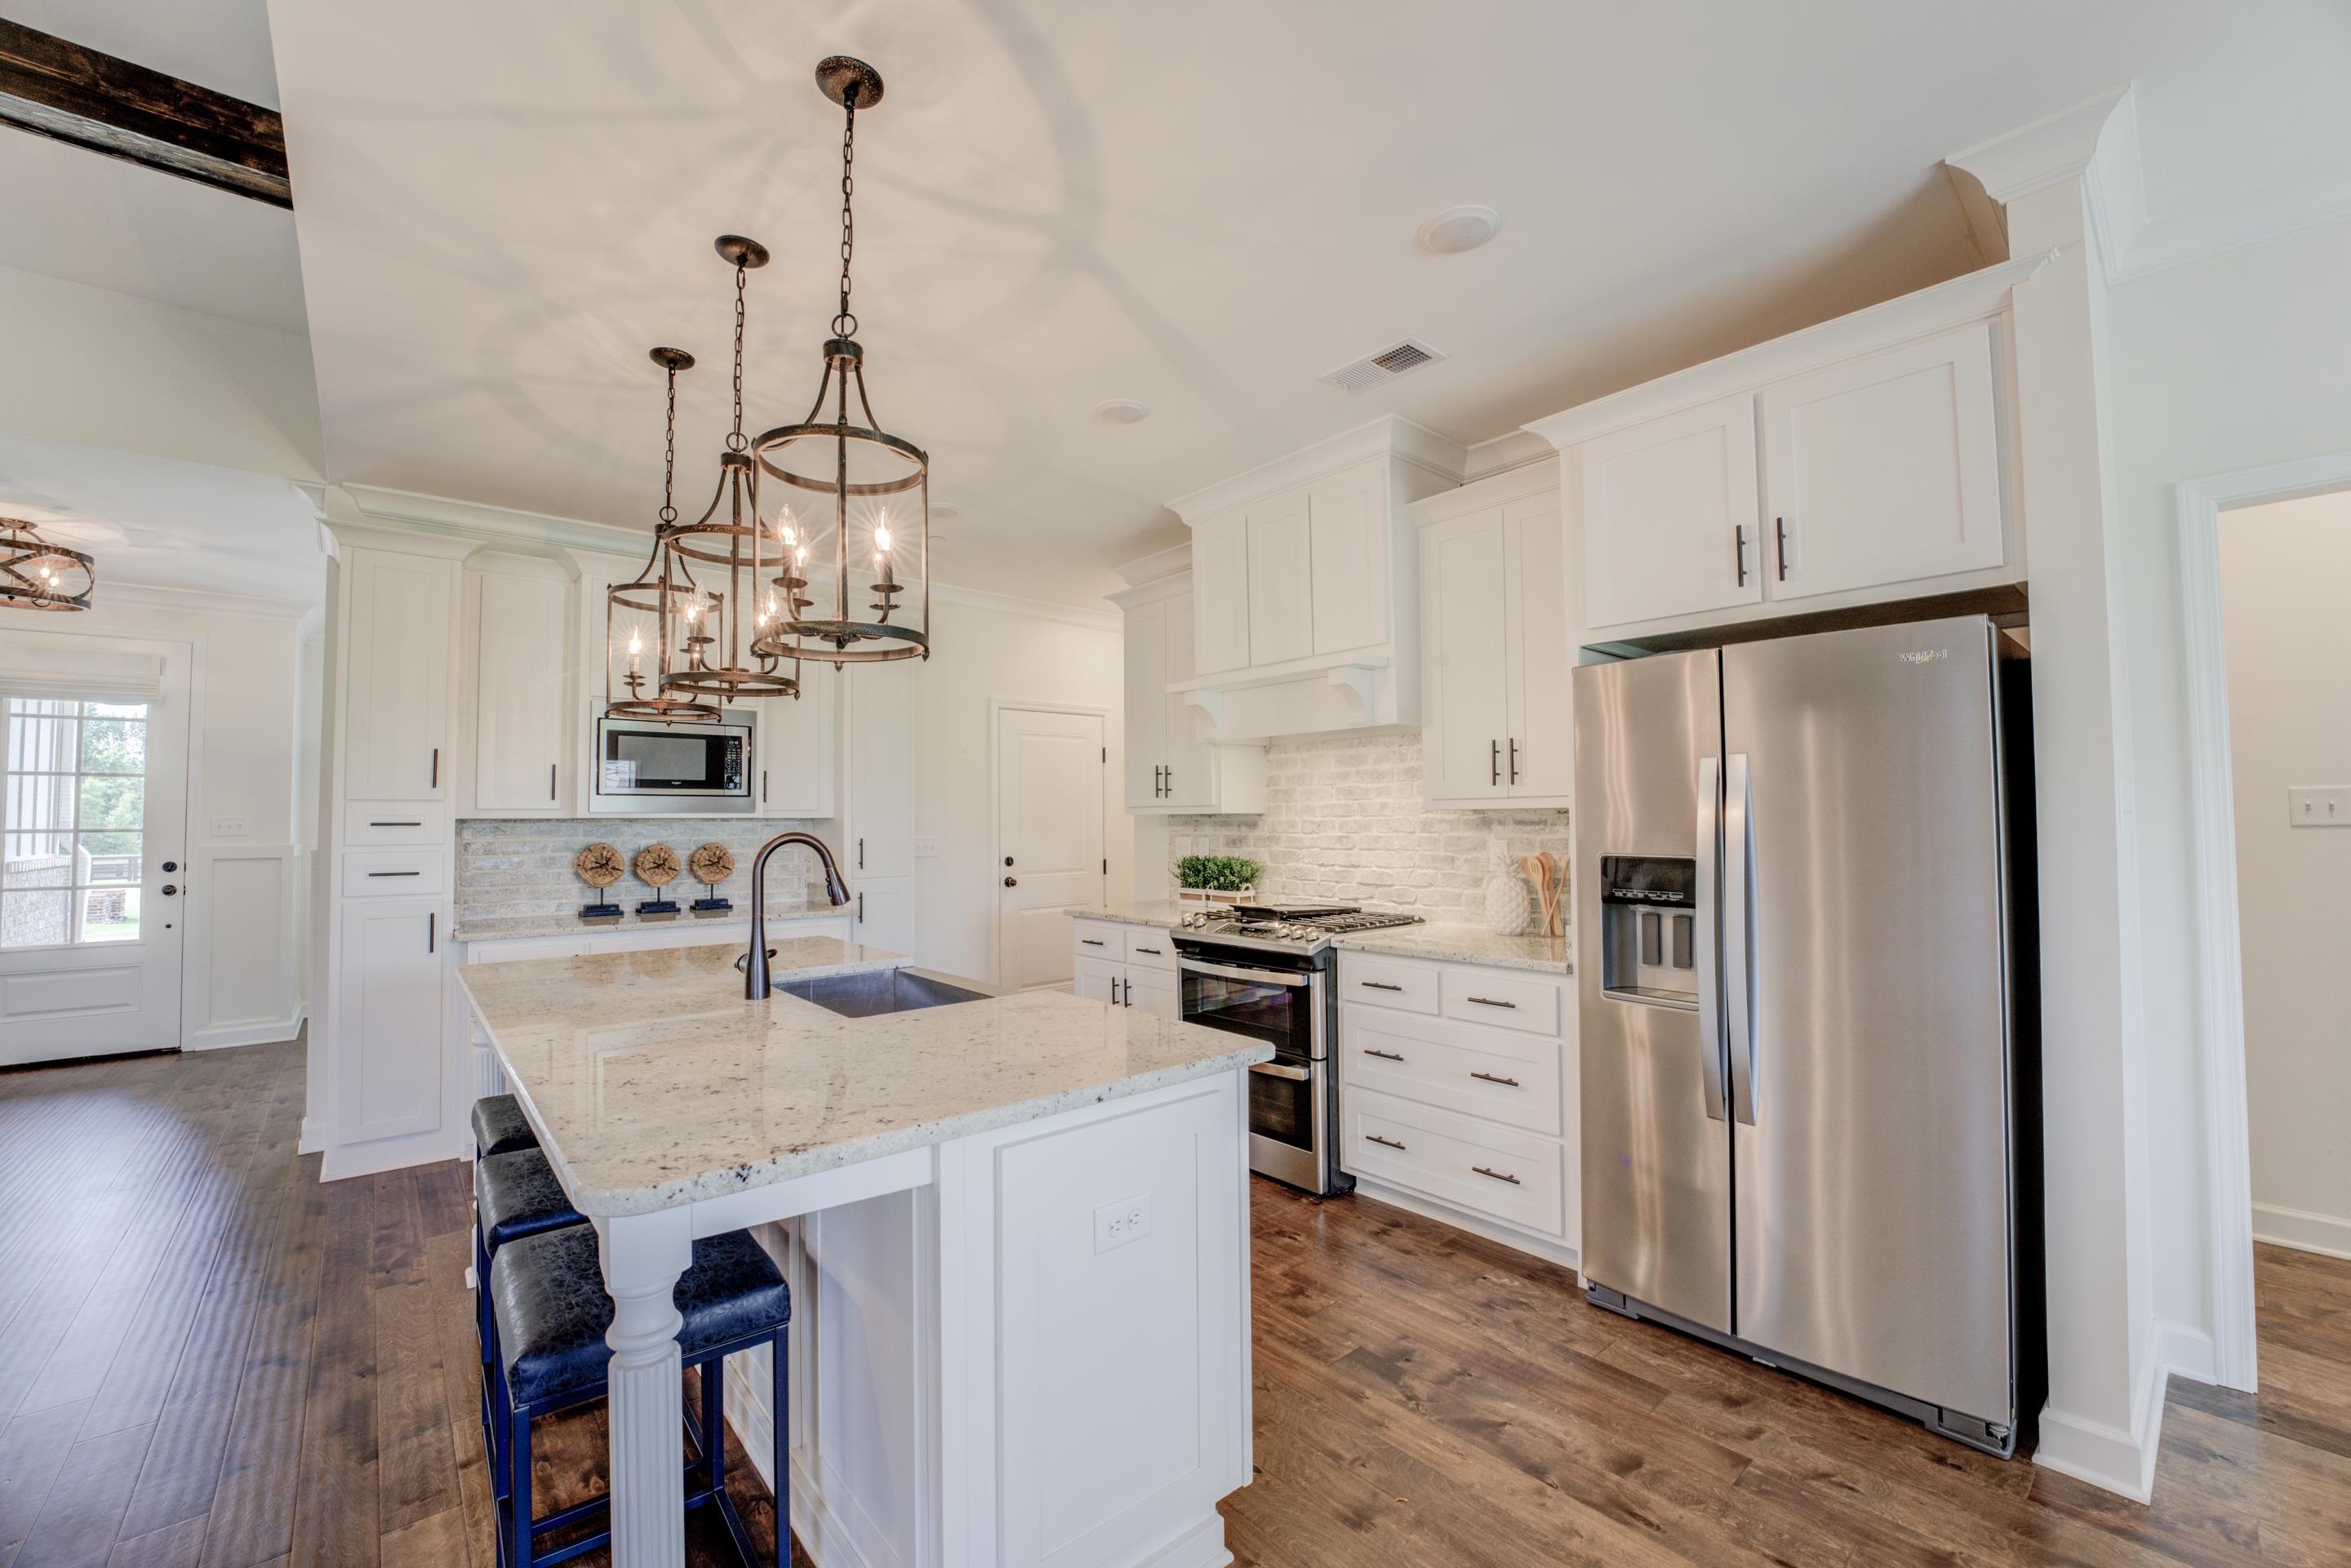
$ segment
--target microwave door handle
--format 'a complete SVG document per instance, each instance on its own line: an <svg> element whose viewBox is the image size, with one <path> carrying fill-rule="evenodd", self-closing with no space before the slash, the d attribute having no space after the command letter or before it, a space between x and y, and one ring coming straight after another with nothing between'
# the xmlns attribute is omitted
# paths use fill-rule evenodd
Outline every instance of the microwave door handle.
<svg viewBox="0 0 2351 1568"><path fill-rule="evenodd" d="M1755 845L1750 757L1734 753L1727 758L1723 847L1723 999L1728 1011L1730 1082L1734 1118L1750 1127L1758 1121L1757 1061L1760 1045L1757 1012L1758 973L1755 921Z"/></svg>
<svg viewBox="0 0 2351 1568"><path fill-rule="evenodd" d="M1718 971L1717 903L1714 891L1721 862L1720 759L1709 756L1698 760L1695 834L1698 858L1695 923L1695 959L1702 1092L1707 1117L1719 1122L1728 1118L1719 1005L1720 977Z"/></svg>

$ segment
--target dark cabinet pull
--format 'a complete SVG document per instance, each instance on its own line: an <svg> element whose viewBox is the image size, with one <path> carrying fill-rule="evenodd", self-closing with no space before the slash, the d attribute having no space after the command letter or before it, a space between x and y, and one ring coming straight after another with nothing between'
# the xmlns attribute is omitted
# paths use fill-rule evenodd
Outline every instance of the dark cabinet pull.
<svg viewBox="0 0 2351 1568"><path fill-rule="evenodd" d="M428 911L428 954L435 952L437 942L437 912Z"/></svg>
<svg viewBox="0 0 2351 1568"><path fill-rule="evenodd" d="M1122 978L1121 983L1123 992L1122 1006L1132 1007L1132 987L1130 979Z"/></svg>
<svg viewBox="0 0 2351 1568"><path fill-rule="evenodd" d="M857 920L859 924L864 923L866 917L865 913L865 894L862 890L858 895L858 908Z"/></svg>
<svg viewBox="0 0 2351 1568"><path fill-rule="evenodd" d="M1748 572L1746 559L1747 545L1743 524L1734 524L1734 557L1737 586L1743 587L1747 580Z"/></svg>
<svg viewBox="0 0 2351 1568"><path fill-rule="evenodd" d="M857 864L860 871L865 868L865 840L862 835L857 841Z"/></svg>
<svg viewBox="0 0 2351 1568"><path fill-rule="evenodd" d="M420 870L408 870L404 871L374 871L365 873L371 878L396 877L414 877L422 874Z"/></svg>
<svg viewBox="0 0 2351 1568"><path fill-rule="evenodd" d="M373 828L422 828L422 821L372 821L368 824Z"/></svg>
<svg viewBox="0 0 2351 1568"><path fill-rule="evenodd" d="M1387 982L1370 980L1361 980L1358 984L1364 988L1401 993L1404 988L1401 985Z"/></svg>
<svg viewBox="0 0 2351 1568"><path fill-rule="evenodd" d="M1173 793L1173 771L1172 765L1168 765L1164 768L1165 778L1165 793L1166 797L1172 799Z"/></svg>
<svg viewBox="0 0 2351 1568"><path fill-rule="evenodd" d="M1364 1134L1367 1141L1401 1151L1406 1149L1406 1145L1402 1142L1374 1134Z"/></svg>
<svg viewBox="0 0 2351 1568"><path fill-rule="evenodd" d="M1481 1166L1476 1166L1471 1168L1477 1174L1511 1185L1522 1185L1520 1178L1513 1175L1504 1174Z"/></svg>
<svg viewBox="0 0 2351 1568"><path fill-rule="evenodd" d="M1102 946L1106 945L1102 939L1081 938L1081 942L1084 945Z"/></svg>
<svg viewBox="0 0 2351 1568"><path fill-rule="evenodd" d="M439 748L434 747L431 756L431 772L429 788L438 789L438 768Z"/></svg>
<svg viewBox="0 0 2351 1568"><path fill-rule="evenodd" d="M1787 534L1783 517L1776 517L1775 524L1777 545L1777 580L1785 582L1788 571L1787 552Z"/></svg>
<svg viewBox="0 0 2351 1568"><path fill-rule="evenodd" d="M1515 1009L1518 1005L1512 1001L1481 997L1473 995L1466 998L1468 1002L1490 1007Z"/></svg>
<svg viewBox="0 0 2351 1568"><path fill-rule="evenodd" d="M1402 1062L1406 1060L1400 1054L1372 1048L1363 1048L1364 1055L1397 1062Z"/></svg>
<svg viewBox="0 0 2351 1568"><path fill-rule="evenodd" d="M1474 1079L1495 1084L1517 1088L1521 1086L1520 1081L1511 1078L1489 1074L1480 1071L1472 1071L1469 1075Z"/></svg>
<svg viewBox="0 0 2351 1568"><path fill-rule="evenodd" d="M549 799L552 802L557 800L558 764L550 762L549 776Z"/></svg>
<svg viewBox="0 0 2351 1568"><path fill-rule="evenodd" d="M768 802L768 769L763 768L761 774L760 801L763 806Z"/></svg>
<svg viewBox="0 0 2351 1568"><path fill-rule="evenodd" d="M1491 741L1491 772L1490 782L1495 785L1499 785L1501 781L1500 746L1499 740Z"/></svg>
<svg viewBox="0 0 2351 1568"><path fill-rule="evenodd" d="M1134 950L1137 952L1156 956L1164 956L1163 949L1137 946Z"/></svg>
<svg viewBox="0 0 2351 1568"><path fill-rule="evenodd" d="M1514 785L1520 781L1520 770L1518 759L1518 744L1514 737L1509 742L1509 769L1510 782Z"/></svg>

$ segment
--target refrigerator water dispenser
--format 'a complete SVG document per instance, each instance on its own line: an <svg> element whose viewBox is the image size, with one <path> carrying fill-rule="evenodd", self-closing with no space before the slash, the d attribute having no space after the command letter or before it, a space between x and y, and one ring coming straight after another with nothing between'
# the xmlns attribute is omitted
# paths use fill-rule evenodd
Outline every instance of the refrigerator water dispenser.
<svg viewBox="0 0 2351 1568"><path fill-rule="evenodd" d="M1697 934L1697 862L1689 858L1604 855L1601 891L1603 991L1615 999L1690 1009L1698 1004Z"/></svg>

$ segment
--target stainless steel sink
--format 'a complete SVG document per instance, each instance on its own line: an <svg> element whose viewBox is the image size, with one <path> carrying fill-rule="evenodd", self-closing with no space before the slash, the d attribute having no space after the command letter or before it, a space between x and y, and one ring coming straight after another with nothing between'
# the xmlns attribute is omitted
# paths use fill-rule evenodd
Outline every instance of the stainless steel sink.
<svg viewBox="0 0 2351 1568"><path fill-rule="evenodd" d="M1000 989L972 979L919 968L903 967L897 969L868 971L777 983L775 989L810 1001L843 1017L859 1018L912 1011L987 998L1007 994Z"/></svg>

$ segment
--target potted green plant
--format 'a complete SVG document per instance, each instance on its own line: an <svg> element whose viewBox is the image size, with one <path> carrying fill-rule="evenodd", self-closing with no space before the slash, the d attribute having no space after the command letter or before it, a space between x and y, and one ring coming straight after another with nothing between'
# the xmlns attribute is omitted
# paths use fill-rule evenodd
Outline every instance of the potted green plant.
<svg viewBox="0 0 2351 1568"><path fill-rule="evenodd" d="M1194 855L1181 857L1176 866L1179 902L1230 904L1244 902L1253 895L1260 868L1259 863L1241 856Z"/></svg>

